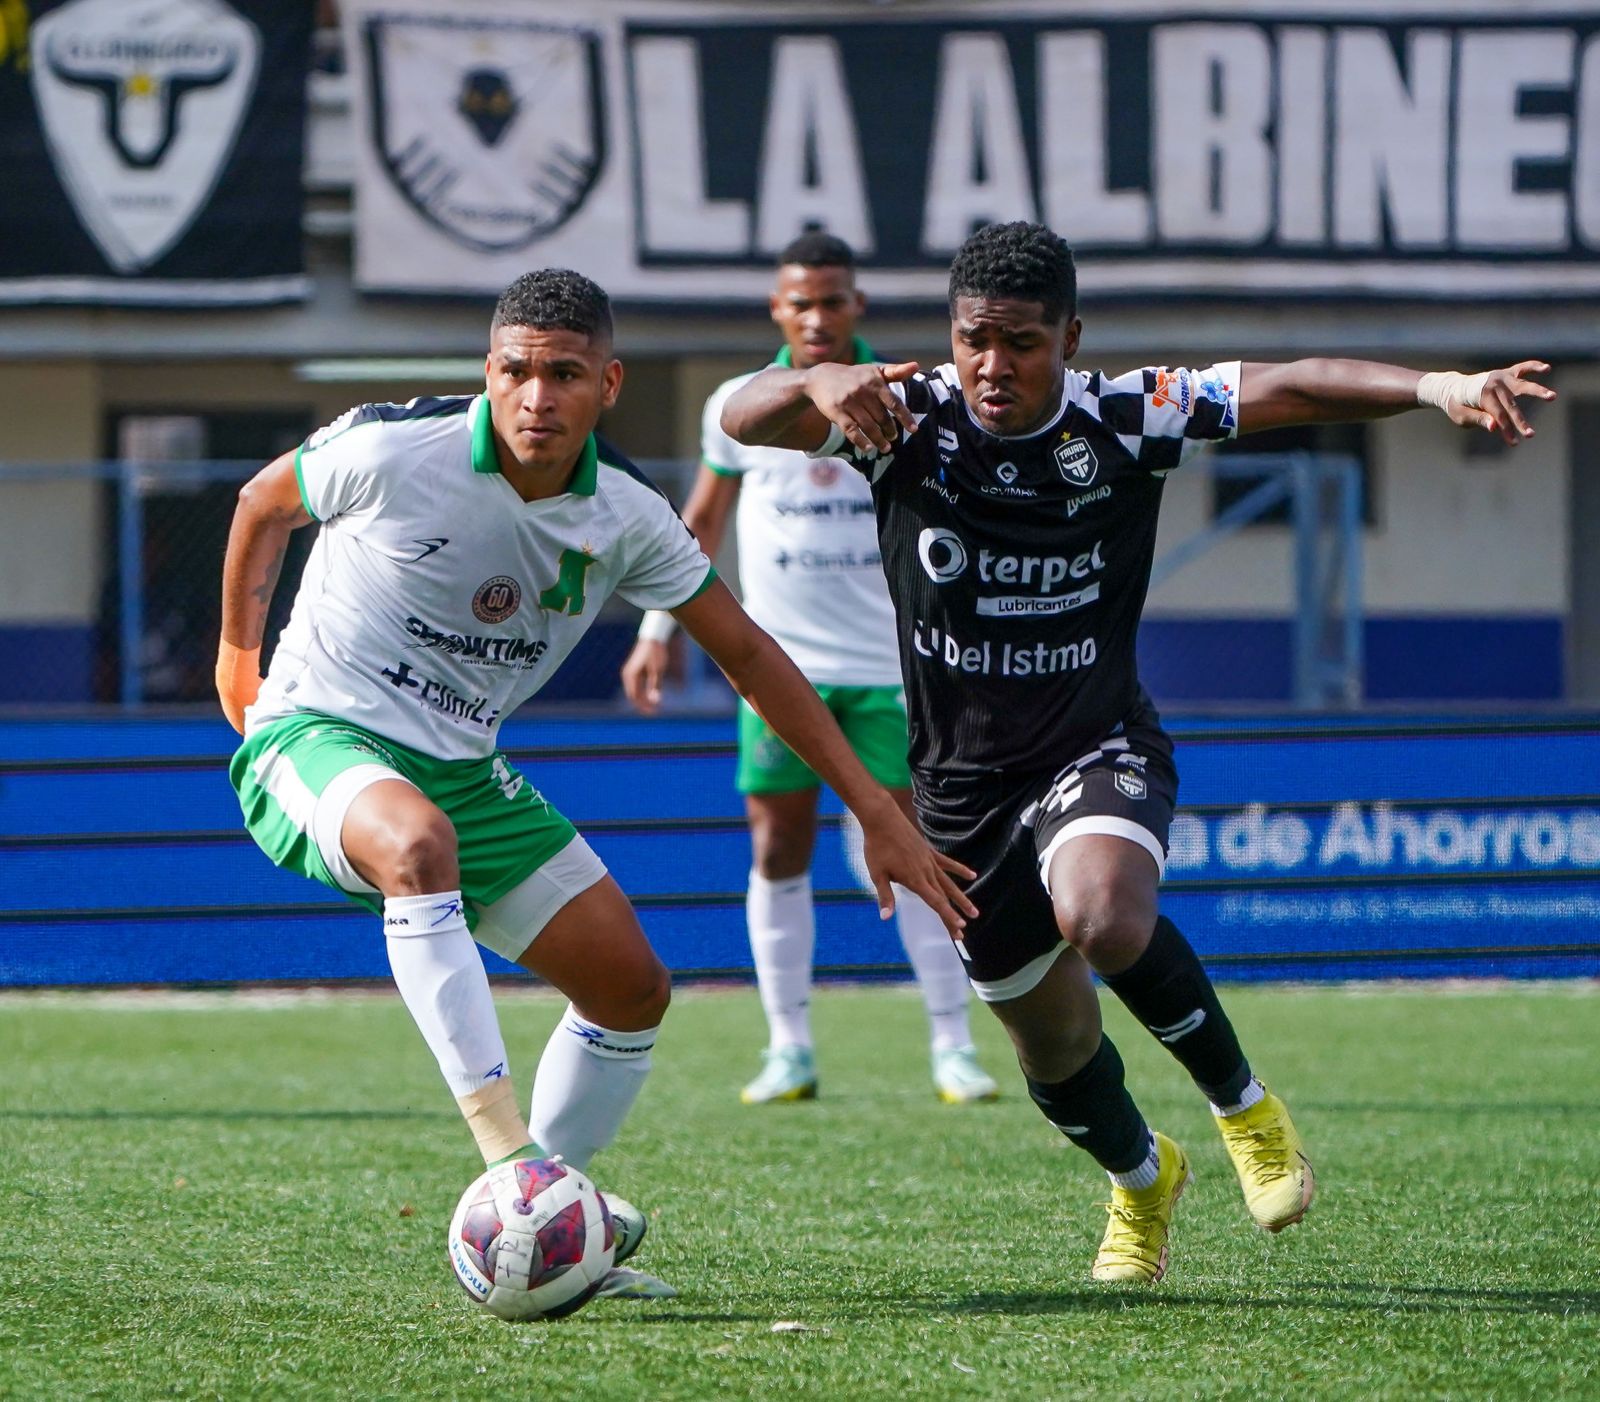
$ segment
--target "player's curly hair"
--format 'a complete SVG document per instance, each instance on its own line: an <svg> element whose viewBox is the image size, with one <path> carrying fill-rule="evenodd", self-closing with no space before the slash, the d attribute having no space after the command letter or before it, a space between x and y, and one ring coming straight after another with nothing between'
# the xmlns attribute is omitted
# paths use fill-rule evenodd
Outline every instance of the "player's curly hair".
<svg viewBox="0 0 1600 1402"><path fill-rule="evenodd" d="M590 279L570 269L546 268L524 274L507 287L498 300L491 325L491 333L503 325L524 326L537 329L563 329L578 332L609 345L614 334L609 295Z"/></svg>
<svg viewBox="0 0 1600 1402"><path fill-rule="evenodd" d="M810 228L795 238L781 250L776 261L778 267L796 265L813 268L834 267L855 268L854 250L844 240L819 228Z"/></svg>
<svg viewBox="0 0 1600 1402"><path fill-rule="evenodd" d="M948 298L952 317L958 296L1012 299L1041 302L1046 322L1076 315L1077 294L1076 271L1072 250L1065 240L1044 225L1022 221L984 226L972 234L959 249L951 265Z"/></svg>

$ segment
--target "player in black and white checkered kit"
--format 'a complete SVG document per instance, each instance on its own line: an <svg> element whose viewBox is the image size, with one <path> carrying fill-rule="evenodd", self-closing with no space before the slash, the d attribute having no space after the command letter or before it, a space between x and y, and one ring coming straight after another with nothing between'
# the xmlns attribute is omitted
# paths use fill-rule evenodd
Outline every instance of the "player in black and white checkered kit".
<svg viewBox="0 0 1600 1402"><path fill-rule="evenodd" d="M970 979L1011 1034L1032 1097L1051 1120L1113 1177L1111 1219L1092 1273L1100 1280L1156 1282L1163 1274L1171 1212L1190 1175L1182 1148L1149 1129L1126 1090L1119 1054L1102 1033L1093 970L1175 1056L1210 1100L1256 1223L1274 1232L1302 1218L1314 1192L1311 1168L1283 1102L1259 1084L1196 953L1156 903L1177 786L1171 743L1137 677L1134 644L1153 559L1163 478L1211 441L1293 424L1369 419L1432 403L1458 424L1498 432L1510 442L1531 433L1516 399L1553 395L1524 375L1549 368L1537 361L1472 376L1340 360L1141 369L1116 377L1070 369L1080 335L1072 251L1044 226L1014 223L981 229L960 249L950 274L953 362L925 375L913 364L767 370L727 402L722 427L736 439L850 458L870 480L900 639L918 817L931 841L979 872L968 892L981 912L962 933Z"/></svg>

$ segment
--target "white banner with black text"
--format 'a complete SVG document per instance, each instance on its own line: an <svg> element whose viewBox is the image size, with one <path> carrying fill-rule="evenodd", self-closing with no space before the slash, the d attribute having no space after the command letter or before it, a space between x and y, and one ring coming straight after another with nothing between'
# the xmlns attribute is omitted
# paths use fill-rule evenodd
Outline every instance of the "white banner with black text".
<svg viewBox="0 0 1600 1402"><path fill-rule="evenodd" d="M974 227L999 220L1044 220L1074 243L1097 298L1225 293L1275 298L1405 296L1545 298L1600 295L1600 11L1591 3L1500 4L1349 0L1342 4L1235 3L1182 7L1137 0L1111 5L1011 0L976 5L742 4L703 0L343 0L357 115L357 278L365 289L493 293L531 266L577 266L625 302L704 304L762 296L775 252L804 228L820 224L854 244L873 295L912 303L941 301L950 255Z"/></svg>

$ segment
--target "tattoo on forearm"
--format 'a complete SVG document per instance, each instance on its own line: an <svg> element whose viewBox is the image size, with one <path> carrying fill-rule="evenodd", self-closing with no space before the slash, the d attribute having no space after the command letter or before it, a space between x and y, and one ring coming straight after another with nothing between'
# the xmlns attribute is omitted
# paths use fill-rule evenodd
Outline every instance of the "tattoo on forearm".
<svg viewBox="0 0 1600 1402"><path fill-rule="evenodd" d="M272 560L266 566L263 582L251 593L262 608L268 607L274 593L286 554L286 546L280 546Z"/></svg>

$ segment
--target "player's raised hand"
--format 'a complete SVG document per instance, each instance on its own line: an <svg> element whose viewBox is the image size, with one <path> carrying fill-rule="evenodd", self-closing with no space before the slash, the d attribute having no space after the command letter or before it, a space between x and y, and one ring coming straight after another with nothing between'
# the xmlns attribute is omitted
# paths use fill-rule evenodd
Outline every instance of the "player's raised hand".
<svg viewBox="0 0 1600 1402"><path fill-rule="evenodd" d="M1510 445L1535 435L1518 402L1520 398L1554 400L1557 392L1528 377L1532 374L1548 374L1550 365L1540 360L1523 360L1511 366L1470 376L1454 372L1440 372L1424 376L1418 391L1419 402L1436 404L1456 425L1479 428L1499 435Z"/></svg>
<svg viewBox="0 0 1600 1402"><path fill-rule="evenodd" d="M635 708L645 715L653 715L658 711L662 697L662 683L668 664L668 648L665 643L641 637L635 644L622 668L621 677L626 697Z"/></svg>
<svg viewBox="0 0 1600 1402"><path fill-rule="evenodd" d="M891 385L909 380L919 368L915 361L891 365L865 364L858 365L824 364L806 371L806 392L817 409L842 430L847 441L861 452L888 454L902 431L913 431L917 423L904 402L893 392Z"/></svg>
<svg viewBox="0 0 1600 1402"><path fill-rule="evenodd" d="M857 812L863 831L863 851L868 871L876 891L881 919L891 918L896 905L892 885L897 882L922 898L938 915L952 936L958 938L968 919L979 913L957 882L974 880L975 872L952 857L936 852L892 800L870 816Z"/></svg>

